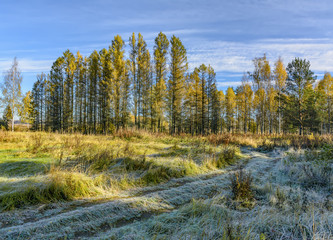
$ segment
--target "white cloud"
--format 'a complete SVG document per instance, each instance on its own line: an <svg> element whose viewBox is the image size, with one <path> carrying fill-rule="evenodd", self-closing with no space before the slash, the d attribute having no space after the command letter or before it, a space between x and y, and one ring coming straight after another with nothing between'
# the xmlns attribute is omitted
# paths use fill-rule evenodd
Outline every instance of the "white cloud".
<svg viewBox="0 0 333 240"><path fill-rule="evenodd" d="M243 83L240 81L219 81L221 82L217 82L216 84L218 88L234 87L239 86Z"/></svg>
<svg viewBox="0 0 333 240"><path fill-rule="evenodd" d="M217 72L226 71L239 73L253 70L252 59L256 57L261 57L265 52L273 67L273 64L280 55L283 58L285 65L296 57L305 58L311 62L311 70L318 72L328 71L333 72L333 40L327 39L265 39L247 43L241 42L231 42L223 41L207 42L195 45L189 49L189 54L188 58L190 62L190 66L196 66L202 63L211 64Z"/></svg>
<svg viewBox="0 0 333 240"><path fill-rule="evenodd" d="M32 73L49 72L53 62L53 60L37 60L25 58L23 59L18 58L19 68L23 73ZM4 72L10 68L14 60L10 59L0 59L0 72Z"/></svg>

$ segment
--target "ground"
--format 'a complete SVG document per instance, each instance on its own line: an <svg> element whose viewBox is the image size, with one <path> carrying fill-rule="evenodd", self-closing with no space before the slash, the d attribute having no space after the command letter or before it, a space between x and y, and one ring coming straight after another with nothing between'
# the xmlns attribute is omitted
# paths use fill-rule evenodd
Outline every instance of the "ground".
<svg viewBox="0 0 333 240"><path fill-rule="evenodd" d="M137 134L125 132L116 136L102 136L64 135L48 133L13 133L1 132L0 137L1 144L0 151L0 239L7 239L333 239L332 152L330 145L326 145L307 150L291 148L293 140L289 140L282 144L268 137L260 140L255 136L237 139L233 137L194 137L188 136L174 137L144 133ZM310 140L310 146L317 145Z"/></svg>

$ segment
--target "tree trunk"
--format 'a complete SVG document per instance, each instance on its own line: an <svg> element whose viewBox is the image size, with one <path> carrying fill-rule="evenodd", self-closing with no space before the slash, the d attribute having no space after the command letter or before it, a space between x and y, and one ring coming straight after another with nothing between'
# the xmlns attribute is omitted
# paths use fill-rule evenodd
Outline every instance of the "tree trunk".
<svg viewBox="0 0 333 240"><path fill-rule="evenodd" d="M14 132L14 114L13 112L12 123L12 132Z"/></svg>

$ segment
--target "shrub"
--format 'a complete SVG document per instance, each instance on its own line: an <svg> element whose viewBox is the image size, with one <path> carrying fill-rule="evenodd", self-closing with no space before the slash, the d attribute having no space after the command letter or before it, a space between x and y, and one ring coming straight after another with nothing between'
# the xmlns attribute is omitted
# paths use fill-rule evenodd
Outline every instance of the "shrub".
<svg viewBox="0 0 333 240"><path fill-rule="evenodd" d="M233 196L233 200L242 201L250 201L254 199L253 191L251 186L253 178L252 179L251 173L248 173L242 169L241 169L230 176L230 183Z"/></svg>
<svg viewBox="0 0 333 240"><path fill-rule="evenodd" d="M215 161L215 167L220 168L222 168L229 165L233 164L236 160L236 158L237 148L233 147L227 147L223 149L218 156L218 157Z"/></svg>

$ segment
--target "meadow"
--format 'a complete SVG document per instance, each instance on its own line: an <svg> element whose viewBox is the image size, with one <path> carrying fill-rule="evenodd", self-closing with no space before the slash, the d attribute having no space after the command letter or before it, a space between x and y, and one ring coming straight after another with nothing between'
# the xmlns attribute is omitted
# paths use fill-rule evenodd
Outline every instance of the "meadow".
<svg viewBox="0 0 333 240"><path fill-rule="evenodd" d="M185 134L173 136L134 130L124 130L111 135L62 134L41 132L16 132L0 131L0 239L201 239L333 239L333 234L333 176L333 139L330 135L321 136L230 134L195 136Z"/></svg>

